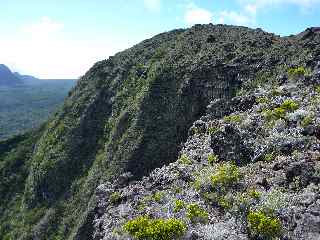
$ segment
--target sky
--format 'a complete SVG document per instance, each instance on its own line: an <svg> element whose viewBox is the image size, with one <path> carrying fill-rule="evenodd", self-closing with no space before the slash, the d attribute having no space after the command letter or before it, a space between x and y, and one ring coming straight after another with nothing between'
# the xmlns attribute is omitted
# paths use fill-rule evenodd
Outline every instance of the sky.
<svg viewBox="0 0 320 240"><path fill-rule="evenodd" d="M298 33L312 26L320 26L320 0L181 0L65 0L0 0L0 62L9 66L11 70L45 79L50 78L77 78L81 76L96 62L107 58L112 55L159 33L178 28L186 28L199 23L228 24L246 26L253 28L260 28L283 36Z"/></svg>

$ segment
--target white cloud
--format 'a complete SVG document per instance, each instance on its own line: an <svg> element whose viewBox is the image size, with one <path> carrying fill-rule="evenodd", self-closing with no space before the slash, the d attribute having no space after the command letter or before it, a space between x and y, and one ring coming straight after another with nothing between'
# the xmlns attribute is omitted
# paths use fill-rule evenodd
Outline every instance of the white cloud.
<svg viewBox="0 0 320 240"><path fill-rule="evenodd" d="M148 10L153 11L159 11L161 6L161 1L159 0L144 0L144 5Z"/></svg>
<svg viewBox="0 0 320 240"><path fill-rule="evenodd" d="M124 38L119 39L105 36L94 37L90 36L90 39L80 39L74 36L72 37L64 32L64 25L53 20L47 17L43 17L39 22L24 25L17 30L15 35L10 35L0 36L0 63L6 64L14 70L18 70L23 74L31 74L43 78L73 78L84 74L96 61L108 58L111 55L132 45L134 40L128 40Z"/></svg>
<svg viewBox="0 0 320 240"><path fill-rule="evenodd" d="M258 10L269 7L277 7L285 5L294 5L298 7L304 12L311 10L313 6L320 4L320 0L238 0L240 3L245 5L245 9L248 13L249 12L256 14Z"/></svg>
<svg viewBox="0 0 320 240"><path fill-rule="evenodd" d="M256 15L257 11L257 6L254 4L249 4L245 6L245 10L248 14L252 15Z"/></svg>
<svg viewBox="0 0 320 240"><path fill-rule="evenodd" d="M203 24L212 22L212 18L213 16L212 12L209 11L205 9L197 7L195 4L192 3L187 6L187 8L184 18L185 22L189 25L198 24Z"/></svg>
<svg viewBox="0 0 320 240"><path fill-rule="evenodd" d="M214 19L216 23L221 23L240 25L255 27L256 18L260 11L263 9L282 7L285 5L294 5L300 9L304 14L311 10L313 6L320 4L320 0L237 0L240 4L240 10L236 11L225 10L218 12L214 12Z"/></svg>
<svg viewBox="0 0 320 240"><path fill-rule="evenodd" d="M250 16L238 12L232 11L222 11L215 14L217 17L217 23L221 23L239 25L249 25L253 23L254 19Z"/></svg>
<svg viewBox="0 0 320 240"><path fill-rule="evenodd" d="M47 37L51 35L55 34L62 30L64 26L60 23L54 21L48 17L42 17L40 21L36 23L31 23L33 24L27 25L22 27L22 32L26 33L27 34L31 34L32 36L41 37Z"/></svg>

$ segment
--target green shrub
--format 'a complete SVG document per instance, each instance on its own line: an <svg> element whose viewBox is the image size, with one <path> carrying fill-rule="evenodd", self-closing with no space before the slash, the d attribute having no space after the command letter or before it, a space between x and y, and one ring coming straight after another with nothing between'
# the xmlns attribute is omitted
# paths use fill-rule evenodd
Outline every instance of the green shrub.
<svg viewBox="0 0 320 240"><path fill-rule="evenodd" d="M285 100L280 106L275 108L272 110L267 110L263 111L264 114L267 120L273 120L284 119L286 115L288 112L292 112L298 109L299 108L299 104L293 100L289 99L290 100Z"/></svg>
<svg viewBox="0 0 320 240"><path fill-rule="evenodd" d="M255 199L259 199L261 196L261 192L258 191L254 189L250 189L249 191L248 189L248 194L251 198Z"/></svg>
<svg viewBox="0 0 320 240"><path fill-rule="evenodd" d="M232 206L232 201L226 197L224 196L220 196L217 198L217 202L218 206L224 209L230 209Z"/></svg>
<svg viewBox="0 0 320 240"><path fill-rule="evenodd" d="M281 108L287 111L291 112L297 110L299 108L299 104L293 100L289 99L287 100L286 100L280 105L280 109Z"/></svg>
<svg viewBox="0 0 320 240"><path fill-rule="evenodd" d="M157 192L153 195L153 200L156 202L161 202L163 199L165 194L163 193L165 192L159 192L161 191Z"/></svg>
<svg viewBox="0 0 320 240"><path fill-rule="evenodd" d="M301 66L299 67L293 67L288 69L288 72L289 78L294 78L301 77L307 75L307 71L306 68L305 68Z"/></svg>
<svg viewBox="0 0 320 240"><path fill-rule="evenodd" d="M269 153L268 153L263 156L263 160L266 162L272 162L275 158L275 153L273 152Z"/></svg>
<svg viewBox="0 0 320 240"><path fill-rule="evenodd" d="M279 219L275 217L266 215L264 212L260 211L250 211L247 217L248 227L250 231L250 232L253 236L260 237L266 239L273 239L279 236L280 236L282 227Z"/></svg>
<svg viewBox="0 0 320 240"><path fill-rule="evenodd" d="M240 115L228 115L230 116L226 116L224 117L224 121L231 123L239 123L241 122L241 118Z"/></svg>
<svg viewBox="0 0 320 240"><path fill-rule="evenodd" d="M318 86L315 86L315 93L319 95L320 93L320 85L316 85Z"/></svg>
<svg viewBox="0 0 320 240"><path fill-rule="evenodd" d="M109 199L112 204L115 204L119 202L121 198L121 196L119 192L115 192L111 194Z"/></svg>
<svg viewBox="0 0 320 240"><path fill-rule="evenodd" d="M217 173L211 176L211 182L214 187L222 189L229 187L237 183L241 179L241 175L237 166L234 164L225 163L219 167Z"/></svg>
<svg viewBox="0 0 320 240"><path fill-rule="evenodd" d="M265 104L270 102L270 99L266 97L258 97L256 100L256 102L261 104Z"/></svg>
<svg viewBox="0 0 320 240"><path fill-rule="evenodd" d="M182 154L178 160L178 163L186 165L191 165L192 163L192 162L186 154Z"/></svg>
<svg viewBox="0 0 320 240"><path fill-rule="evenodd" d="M310 115L306 116L302 119L301 124L302 127L306 127L312 124L314 120L314 117Z"/></svg>
<svg viewBox="0 0 320 240"><path fill-rule="evenodd" d="M211 135L217 132L219 129L218 127L209 127L207 130L208 134Z"/></svg>
<svg viewBox="0 0 320 240"><path fill-rule="evenodd" d="M187 228L185 223L180 220L174 218L166 219L168 220L162 219L152 219L147 216L141 216L129 221L124 225L124 230L130 234L133 237L140 240L162 240L166 239L169 240L173 240L181 238L184 234Z"/></svg>
<svg viewBox="0 0 320 240"><path fill-rule="evenodd" d="M184 201L180 200L176 200L175 203L174 212L176 213L185 208L185 204Z"/></svg>
<svg viewBox="0 0 320 240"><path fill-rule="evenodd" d="M208 162L211 166L212 165L218 161L219 160L217 155L213 154L209 154L208 157Z"/></svg>
<svg viewBox="0 0 320 240"><path fill-rule="evenodd" d="M208 214L205 209L201 208L198 204L189 204L187 207L187 216L193 224L198 222L202 223L206 223L208 220Z"/></svg>
<svg viewBox="0 0 320 240"><path fill-rule="evenodd" d="M282 92L279 88L275 87L273 87L271 91L271 94L273 97L280 96L283 94L283 90Z"/></svg>

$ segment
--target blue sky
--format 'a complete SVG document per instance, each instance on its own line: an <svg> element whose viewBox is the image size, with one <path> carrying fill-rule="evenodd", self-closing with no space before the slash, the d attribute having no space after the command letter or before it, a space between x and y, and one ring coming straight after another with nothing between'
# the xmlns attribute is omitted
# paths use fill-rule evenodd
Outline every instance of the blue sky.
<svg viewBox="0 0 320 240"><path fill-rule="evenodd" d="M210 0L94 0L0 0L0 63L6 64L14 70L44 78L75 78L84 74L96 61L105 59L114 54L158 33L176 28L185 28L197 23L221 23L246 26L254 28L258 27L270 32L282 35L294 34L302 31L307 27L320 25L320 0L228 0L222 1Z"/></svg>

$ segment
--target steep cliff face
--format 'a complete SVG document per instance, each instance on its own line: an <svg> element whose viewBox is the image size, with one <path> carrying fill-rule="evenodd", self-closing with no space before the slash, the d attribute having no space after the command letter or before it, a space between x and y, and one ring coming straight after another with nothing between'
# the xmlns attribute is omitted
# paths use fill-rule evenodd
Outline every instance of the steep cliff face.
<svg viewBox="0 0 320 240"><path fill-rule="evenodd" d="M241 90L248 91L260 83L272 84L277 81L286 81L285 74L290 65L314 68L319 57L319 35L312 29L295 37L283 38L267 33L259 29L253 30L249 28L218 25L197 25L187 30L176 30L158 35L112 57L107 60L96 63L79 81L76 87L71 91L62 108L44 127L39 138L35 143L32 154L27 156L27 177L23 191L19 189L19 198L8 198L5 204L22 208L22 223L13 215L14 211L8 210L1 219L2 225L9 224L11 228L2 228L0 234L9 238L34 239L92 239L94 230L93 223L96 208L94 192L99 184L107 181L116 183L140 179L154 169L177 160L183 142L187 139L189 129L194 122L207 114L207 109L211 109L211 114L222 117L231 113L237 107L247 108L250 101L234 104L236 94ZM240 151L234 153L234 159L238 153L249 163L252 149L246 152ZM217 152L223 154L223 147L216 146ZM232 149L232 142L225 146ZM125 178L119 176L125 172ZM227 153L225 159L231 158Z"/></svg>

